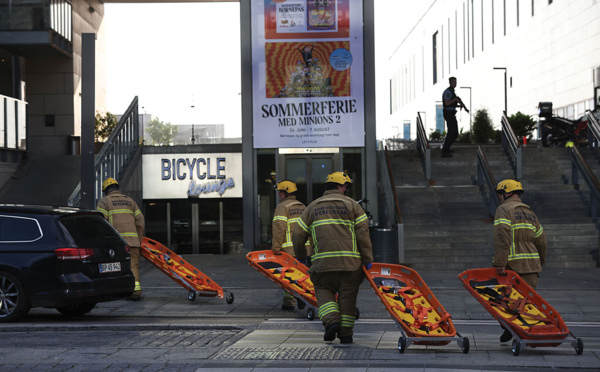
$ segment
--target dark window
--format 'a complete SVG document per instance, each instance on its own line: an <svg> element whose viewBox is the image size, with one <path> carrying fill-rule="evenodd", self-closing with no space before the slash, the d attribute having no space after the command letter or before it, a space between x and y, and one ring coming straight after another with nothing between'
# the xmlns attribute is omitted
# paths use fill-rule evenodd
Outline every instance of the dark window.
<svg viewBox="0 0 600 372"><path fill-rule="evenodd" d="M32 218L7 216L0 216L0 242L29 242L37 240L41 238L43 234L37 220Z"/></svg>
<svg viewBox="0 0 600 372"><path fill-rule="evenodd" d="M122 239L113 227L102 216L89 214L85 215L80 214L66 215L59 219L60 224L65 228L65 237L68 242L73 243L78 247L93 248L98 248L105 247L107 239Z"/></svg>
<svg viewBox="0 0 600 372"><path fill-rule="evenodd" d="M438 79L437 74L437 40L438 32L437 32L433 34L432 41L432 45L433 65L433 84L436 84Z"/></svg>
<svg viewBox="0 0 600 372"><path fill-rule="evenodd" d="M492 0L491 9L492 10L491 15L491 21L492 37L492 44L496 43L495 42L495 9L494 0Z"/></svg>
<svg viewBox="0 0 600 372"><path fill-rule="evenodd" d="M504 36L506 36L506 4L506 0L504 0L503 3L503 22L504 32Z"/></svg>

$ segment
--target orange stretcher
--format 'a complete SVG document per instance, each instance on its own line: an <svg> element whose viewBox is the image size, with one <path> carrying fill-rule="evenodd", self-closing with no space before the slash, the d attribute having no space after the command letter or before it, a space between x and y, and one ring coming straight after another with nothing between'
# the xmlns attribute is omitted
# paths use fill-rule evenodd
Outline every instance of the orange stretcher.
<svg viewBox="0 0 600 372"><path fill-rule="evenodd" d="M307 317L311 321L315 318L318 307L313 284L309 276L307 267L289 254L282 252L276 254L271 250L262 250L248 253L247 258L250 265L262 274L285 290L293 294L298 301L299 308L302 309L308 304Z"/></svg>
<svg viewBox="0 0 600 372"><path fill-rule="evenodd" d="M443 307L416 271L401 265L382 263L373 263L370 269L364 268L367 280L403 334L399 339L398 344L399 353L403 353L412 343L419 345L445 345L455 340L465 355L469 351L469 339L458 334L455 329L450 315Z"/></svg>
<svg viewBox="0 0 600 372"><path fill-rule="evenodd" d="M506 269L507 276L498 276L495 268L482 268L465 271L458 276L464 286L504 328L510 331L513 336L512 352L515 356L519 355L522 347L527 346L533 347L558 346L569 336L573 338L571 344L579 356L583 351L583 341L579 338L575 338L566 325L559 313L551 306L515 272Z"/></svg>
<svg viewBox="0 0 600 372"><path fill-rule="evenodd" d="M224 290L210 278L192 265L170 250L162 244L154 240L144 237L141 246L141 254L156 267L183 287L188 290L188 300L194 301L197 295L204 297L215 297L224 298ZM234 301L234 294L229 291L225 301L230 304Z"/></svg>

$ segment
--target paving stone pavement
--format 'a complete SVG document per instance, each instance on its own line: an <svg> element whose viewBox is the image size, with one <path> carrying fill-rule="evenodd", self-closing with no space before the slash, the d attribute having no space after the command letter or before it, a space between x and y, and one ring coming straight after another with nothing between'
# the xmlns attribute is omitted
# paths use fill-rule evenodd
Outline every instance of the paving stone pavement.
<svg viewBox="0 0 600 372"><path fill-rule="evenodd" d="M33 309L24 321L1 325L0 330L0 371L270 371L283 369L291 371L381 371L397 368L416 371L443 370L600 370L600 270L544 270L537 290L561 315L574 335L582 339L585 346L583 355L576 355L569 339L555 347L525 348L518 357L512 356L510 343L499 344L500 327L490 314L463 288L456 271L418 271L421 276L451 316L460 336L448 344L439 346L411 344L404 353L398 353L398 341L403 335L366 282L362 285L357 304L361 314L356 324L354 343L349 345L322 341L323 329L318 320L308 321L305 310L281 311L282 290L248 265L245 254L237 255L200 255L183 257L235 296L232 305L216 297L200 297L190 302L185 290L146 261L142 261L141 274L144 293L141 302L120 300L98 304L92 312L83 317L67 318L52 309ZM457 342L464 337L469 338L470 350L466 355Z"/></svg>

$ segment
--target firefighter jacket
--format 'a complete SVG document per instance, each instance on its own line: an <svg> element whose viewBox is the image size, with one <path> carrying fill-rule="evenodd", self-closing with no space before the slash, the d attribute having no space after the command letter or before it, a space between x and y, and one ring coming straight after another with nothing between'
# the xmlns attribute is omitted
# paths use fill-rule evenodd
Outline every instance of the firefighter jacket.
<svg viewBox="0 0 600 372"><path fill-rule="evenodd" d="M276 206L272 223L272 250L275 252L283 251L293 256L294 256L294 251L291 237L293 229L301 215L306 208L304 204L297 200L295 195L288 195Z"/></svg>
<svg viewBox="0 0 600 372"><path fill-rule="evenodd" d="M144 217L142 213L133 199L123 194L119 191L112 191L98 202L97 208L128 243L130 247L140 247L143 236L145 226Z"/></svg>
<svg viewBox="0 0 600 372"><path fill-rule="evenodd" d="M372 244L370 239L368 218L363 210L356 201L344 195L338 190L327 190L322 197L310 203L301 216L293 231L292 238L296 257L303 260L307 255L305 244L307 239L312 235L313 250L311 272L346 271L355 271L360 269L361 264L373 262Z"/></svg>
<svg viewBox="0 0 600 372"><path fill-rule="evenodd" d="M505 267L521 274L540 272L546 260L547 244L547 239L537 217L531 208L522 202L518 195L505 200L496 210L494 221L494 248L493 267Z"/></svg>

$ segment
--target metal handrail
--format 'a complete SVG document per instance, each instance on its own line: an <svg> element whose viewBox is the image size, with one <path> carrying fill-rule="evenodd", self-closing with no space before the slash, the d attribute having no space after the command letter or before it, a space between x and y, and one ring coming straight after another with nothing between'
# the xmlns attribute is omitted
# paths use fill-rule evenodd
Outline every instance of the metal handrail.
<svg viewBox="0 0 600 372"><path fill-rule="evenodd" d="M109 177L119 179L123 174L140 145L139 134L138 101L137 95L131 103L106 141L102 149L95 157L94 167L95 177L94 187L95 193L95 201L94 205L96 205L102 195L102 184L103 180ZM81 184L80 182L69 198L68 203L69 206L79 206L81 199Z"/></svg>
<svg viewBox="0 0 600 372"><path fill-rule="evenodd" d="M393 196L397 220L397 238L398 260L399 263L404 263L405 259L404 229L402 214L396 190L395 182L393 176L391 162L388 151L387 146L384 148L388 174L389 178Z"/></svg>
<svg viewBox="0 0 600 372"><path fill-rule="evenodd" d="M391 161L389 155L387 146L386 145L384 149L385 153L386 161L388 172L389 178L393 193L395 209L397 218L397 223L399 224L403 223L402 219L402 215L396 191L395 181L394 181L392 172Z"/></svg>
<svg viewBox="0 0 600 372"><path fill-rule="evenodd" d="M502 145L504 150L507 155L509 155L508 146L510 149L513 156L514 154L516 165L516 178L521 180L522 176L522 149L515 134L514 133L506 115L504 111L501 119L502 131Z"/></svg>
<svg viewBox="0 0 600 372"><path fill-rule="evenodd" d="M419 153L426 180L430 181L431 177L431 151L422 120L419 112L416 120L417 124L417 149Z"/></svg>
<svg viewBox="0 0 600 372"><path fill-rule="evenodd" d="M6 96L0 95L0 119L0 150L8 149L11 150L27 150L27 117L26 113L28 103L25 101Z"/></svg>
<svg viewBox="0 0 600 372"><path fill-rule="evenodd" d="M489 210L490 216L494 216L496 208L500 205L500 201L497 194L495 192L495 188L497 184L496 180L494 176L486 156L483 152L482 147L478 145L477 154L478 183L479 190L482 191L484 190L484 182L488 186L489 192L490 208Z"/></svg>
<svg viewBox="0 0 600 372"><path fill-rule="evenodd" d="M579 187L579 178L578 180L579 172L583 177L590 191L590 199L591 203L590 208L591 215L594 221L597 222L598 212L598 208L600 201L600 183L592 171L576 146L571 148L572 172L572 183L577 190Z"/></svg>
<svg viewBox="0 0 600 372"><path fill-rule="evenodd" d="M588 120L588 126L587 124L588 132L587 130L588 136L588 144L591 148L592 143L600 144L600 124L598 120L592 111L588 110L587 109L586 113Z"/></svg>

